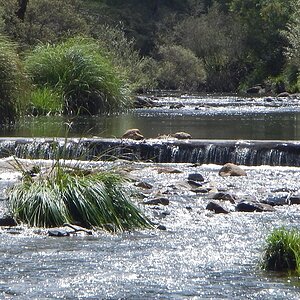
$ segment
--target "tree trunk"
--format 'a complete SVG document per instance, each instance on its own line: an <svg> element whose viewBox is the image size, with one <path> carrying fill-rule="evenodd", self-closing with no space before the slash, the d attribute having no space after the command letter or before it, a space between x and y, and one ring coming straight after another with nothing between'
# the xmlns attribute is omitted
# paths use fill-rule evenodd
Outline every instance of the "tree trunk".
<svg viewBox="0 0 300 300"><path fill-rule="evenodd" d="M26 11L28 2L30 1L28 0L19 0L18 3L19 1L17 12L16 10L16 15L19 19L23 21L25 16Z"/></svg>

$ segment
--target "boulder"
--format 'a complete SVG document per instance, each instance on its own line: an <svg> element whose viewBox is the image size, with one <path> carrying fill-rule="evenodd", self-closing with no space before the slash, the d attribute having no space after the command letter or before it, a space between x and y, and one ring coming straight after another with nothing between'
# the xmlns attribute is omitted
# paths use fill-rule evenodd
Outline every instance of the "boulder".
<svg viewBox="0 0 300 300"><path fill-rule="evenodd" d="M193 181L199 182L203 182L204 181L204 177L199 173L192 173L188 175L188 180Z"/></svg>
<svg viewBox="0 0 300 300"><path fill-rule="evenodd" d="M122 136L122 138L127 139L139 140L143 140L144 138L144 137L141 133L139 129L130 129L126 131Z"/></svg>
<svg viewBox="0 0 300 300"><path fill-rule="evenodd" d="M262 203L245 201L240 201L236 206L235 210L241 212L272 212L276 210L271 205Z"/></svg>
<svg viewBox="0 0 300 300"><path fill-rule="evenodd" d="M191 139L192 137L189 133L183 132L177 132L171 135L171 136L178 139Z"/></svg>
<svg viewBox="0 0 300 300"><path fill-rule="evenodd" d="M246 172L243 169L236 165L232 163L226 163L219 171L219 175L223 177L230 176L247 176Z"/></svg>
<svg viewBox="0 0 300 300"><path fill-rule="evenodd" d="M227 214L230 212L224 208L219 204L215 202L211 201L207 204L206 209L212 211L213 211L218 214L220 213L224 213Z"/></svg>

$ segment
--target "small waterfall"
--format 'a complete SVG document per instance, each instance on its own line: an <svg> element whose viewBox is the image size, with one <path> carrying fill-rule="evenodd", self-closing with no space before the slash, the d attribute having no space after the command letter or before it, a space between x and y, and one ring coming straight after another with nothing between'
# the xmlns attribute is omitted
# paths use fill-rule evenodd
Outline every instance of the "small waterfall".
<svg viewBox="0 0 300 300"><path fill-rule="evenodd" d="M46 139L39 138L35 139L21 138L0 138L0 156L1 158L13 155L20 158L26 158L35 159L39 158L46 159L55 159L57 158L91 160L107 160L122 159L148 161L166 163L205 163L224 164L228 162L245 165L300 166L300 143L294 142L266 141L256 141L186 140L152 140L138 141L115 139L69 139L67 140L59 138L53 139L48 138Z"/></svg>

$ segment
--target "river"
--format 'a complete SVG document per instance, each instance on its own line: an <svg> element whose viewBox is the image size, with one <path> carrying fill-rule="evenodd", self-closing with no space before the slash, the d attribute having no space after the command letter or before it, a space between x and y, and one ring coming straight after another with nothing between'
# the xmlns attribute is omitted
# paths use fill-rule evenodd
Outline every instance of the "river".
<svg viewBox="0 0 300 300"><path fill-rule="evenodd" d="M0 277L0 294L3 299L268 299L300 299L300 293L298 277L285 277L280 274L264 272L258 268L266 237L273 229L283 226L290 228L298 228L300 219L300 205L277 206L275 212L257 213L248 213L236 212L230 203L222 203L230 210L230 214L215 214L205 209L209 198L208 194L196 194L186 188L188 173L201 173L209 185L217 189L234 193L240 197L254 197L260 201L271 195L281 195L281 191L292 191L297 194L300 189L300 173L298 167L262 166L243 166L248 176L223 178L218 175L219 165L161 164L117 161L109 163L95 162L94 165L119 167L127 171L130 176L149 182L154 187L146 193L149 197L159 194L165 195L170 201L169 206L142 207L150 217L165 226L167 230L146 230L114 235L98 232L89 237L77 236L62 238L47 237L38 230L23 227L10 233L5 229L0 229L0 265L2 271ZM87 132L91 135L118 136L126 129L132 127L139 127L145 135L153 137L158 133L168 133L180 130L188 131L196 138L241 138L298 140L297 106L288 107L266 107L264 111L261 105L249 110L236 106L232 108L228 105L227 113L220 113L221 107L210 106L210 112L194 113L194 109L176 110L168 116L164 107L152 110L158 124L152 127L152 120L147 109L106 118L98 117L91 118L93 126L84 125L71 127L71 135L78 136ZM10 135L27 136L57 136L52 126L52 135L46 131L48 125L34 129L28 125L34 123L39 119L33 119L13 130ZM2 168L0 183L2 189L14 182L19 175ZM162 173L157 170L161 167L179 169L181 173ZM210 129L201 123L206 118L210 120L209 124L215 124L216 131ZM63 126L58 118L48 119L51 124L57 122L57 133ZM118 125L104 127L105 119L109 123L119 118ZM256 128L260 118L265 129L260 132ZM169 128L162 125L160 117L170 124ZM243 130L235 123L247 124ZM123 122L129 115L132 122ZM234 128L240 128L239 135ZM179 124L182 117L184 126ZM41 130L39 135L35 130ZM218 122L225 119L230 121Z"/></svg>

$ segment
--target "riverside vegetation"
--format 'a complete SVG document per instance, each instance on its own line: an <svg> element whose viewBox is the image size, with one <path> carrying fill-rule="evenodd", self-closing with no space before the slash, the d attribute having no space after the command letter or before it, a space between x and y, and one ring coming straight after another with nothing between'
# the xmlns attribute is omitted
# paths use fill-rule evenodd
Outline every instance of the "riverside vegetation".
<svg viewBox="0 0 300 300"><path fill-rule="evenodd" d="M258 84L267 92L277 93L283 91L298 92L300 88L298 72L300 67L299 40L300 21L298 14L300 1L266 0L245 1L237 0L193 1L189 0L168 2L154 1L106 1L54 0L50 2L45 0L32 0L8 1L0 0L0 27L2 55L0 64L2 82L6 82L1 106L2 122L13 121L18 115L31 114L93 114L113 111L129 107L132 103L131 98L136 92L151 89L178 89L187 92L231 92L244 91L249 87Z"/></svg>

